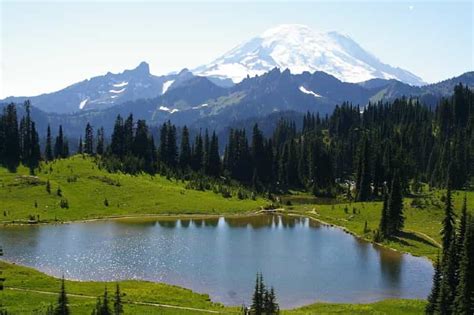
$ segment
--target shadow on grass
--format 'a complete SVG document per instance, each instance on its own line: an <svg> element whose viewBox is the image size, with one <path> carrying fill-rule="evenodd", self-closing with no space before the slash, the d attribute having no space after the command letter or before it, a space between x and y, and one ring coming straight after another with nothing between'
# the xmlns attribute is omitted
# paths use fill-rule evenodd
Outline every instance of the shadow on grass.
<svg viewBox="0 0 474 315"><path fill-rule="evenodd" d="M393 237L390 238L391 241L394 241L406 246L414 246L405 240L411 240L417 242L423 243L423 244L437 248L438 248L437 244L435 244L432 242L412 232L408 232L402 231L397 234L397 236Z"/></svg>

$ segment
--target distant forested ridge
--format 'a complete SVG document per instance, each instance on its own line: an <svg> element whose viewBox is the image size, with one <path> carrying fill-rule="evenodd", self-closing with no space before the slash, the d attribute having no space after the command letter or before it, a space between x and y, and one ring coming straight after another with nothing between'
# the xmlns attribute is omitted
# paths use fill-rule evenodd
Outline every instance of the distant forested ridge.
<svg viewBox="0 0 474 315"><path fill-rule="evenodd" d="M336 107L333 113L324 117L308 112L303 119L302 128L298 128L295 121L281 119L275 127L271 136L265 136L256 123L250 133L243 129L230 129L225 150L220 149L218 135L212 130L204 130L192 137L187 127L178 128L169 121L160 126L159 140L153 136L145 120L134 120L133 114L126 117L117 116L112 133L108 138L102 128L94 129L89 123L84 128L84 136L76 143L68 143L67 132L60 127L57 136L53 139L49 128L40 149L40 138L30 115L30 102L25 102L26 114L21 120L17 117L16 106L12 104L5 107L0 118L0 164L13 171L21 163L28 166L33 174L41 161L67 157L71 151L97 156L99 163L111 171L159 173L178 178L193 178L202 177L219 180L235 180L259 192L283 192L292 189L311 191L316 195L331 196L342 193L353 199L364 201L383 197L385 187L393 182L394 174L399 178L402 191L416 190L423 181L435 187L444 187L449 182L453 190L469 186L473 174L474 152L474 104L473 91L460 84L454 88L453 96L442 100L433 110L415 100L401 98L389 103L370 104L363 108L344 103Z"/></svg>

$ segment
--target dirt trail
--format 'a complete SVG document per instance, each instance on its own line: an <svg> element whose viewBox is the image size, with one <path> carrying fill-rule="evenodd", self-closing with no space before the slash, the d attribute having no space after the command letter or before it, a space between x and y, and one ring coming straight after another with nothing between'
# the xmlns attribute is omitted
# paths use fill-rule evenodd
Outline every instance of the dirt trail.
<svg viewBox="0 0 474 315"><path fill-rule="evenodd" d="M160 307L185 310L200 312L219 314L226 314L219 311L214 310L202 309L190 307L178 306L158 303L144 302L128 301L124 301L124 303L132 304L137 305L143 305L156 307ZM27 289L11 287L5 287L4 289L8 290L28 292L38 293L39 294L56 295L59 293L57 292L46 291ZM84 298L89 299L97 299L97 297L93 296L78 294L73 294L67 293L68 297Z"/></svg>

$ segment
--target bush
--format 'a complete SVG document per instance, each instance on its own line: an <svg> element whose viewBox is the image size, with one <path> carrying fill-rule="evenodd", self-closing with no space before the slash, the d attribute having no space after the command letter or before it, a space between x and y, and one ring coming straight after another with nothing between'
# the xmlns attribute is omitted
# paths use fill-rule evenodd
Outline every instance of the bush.
<svg viewBox="0 0 474 315"><path fill-rule="evenodd" d="M64 208L67 209L69 208L68 200L64 198L63 197L60 201L60 207L64 209Z"/></svg>

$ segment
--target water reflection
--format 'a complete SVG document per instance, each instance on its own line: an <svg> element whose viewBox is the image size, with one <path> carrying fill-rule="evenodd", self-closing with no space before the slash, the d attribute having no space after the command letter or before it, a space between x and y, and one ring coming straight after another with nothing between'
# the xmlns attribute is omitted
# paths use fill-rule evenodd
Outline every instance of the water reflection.
<svg viewBox="0 0 474 315"><path fill-rule="evenodd" d="M400 254L394 251L388 250L378 250L380 257L381 274L382 274L384 280L389 282L391 286L398 288L400 286L402 270L404 255L400 255Z"/></svg>
<svg viewBox="0 0 474 315"><path fill-rule="evenodd" d="M276 288L282 307L292 307L310 303L317 300L337 302L366 302L392 297L425 298L429 292L433 270L431 264L426 260L383 249L362 241L338 229L321 225L307 218L294 216L256 215L247 217L239 216L223 218L192 218L158 220L151 218L93 222L62 225L11 227L0 228L0 242L4 247L6 259L34 267L50 274L84 280L141 279L165 282L190 288L199 292L209 293L212 299L226 304L237 305L250 300L255 272L263 272L268 283Z"/></svg>

